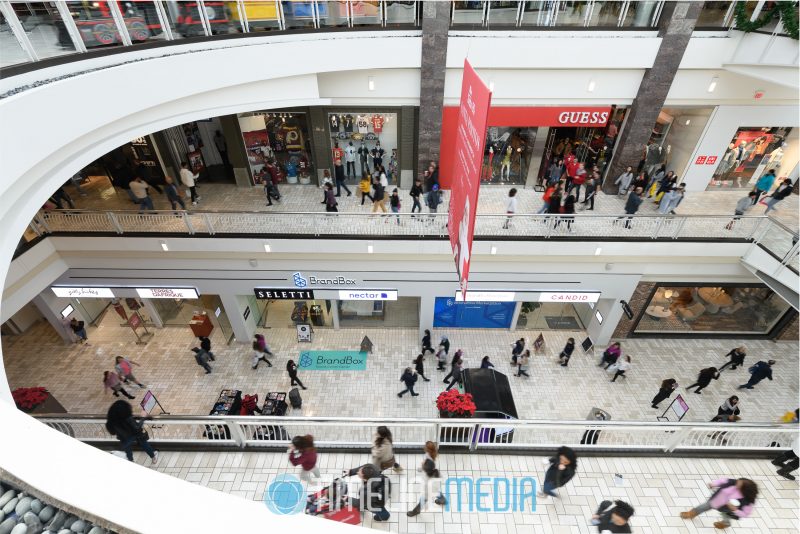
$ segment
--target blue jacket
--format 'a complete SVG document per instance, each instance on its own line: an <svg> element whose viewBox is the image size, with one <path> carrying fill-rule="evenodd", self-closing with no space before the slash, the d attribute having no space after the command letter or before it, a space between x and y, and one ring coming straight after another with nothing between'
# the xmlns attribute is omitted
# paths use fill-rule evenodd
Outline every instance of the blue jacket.
<svg viewBox="0 0 800 534"><path fill-rule="evenodd" d="M756 186L757 189L763 191L769 191L772 187L776 178L774 174L767 173L763 176L757 181Z"/></svg>

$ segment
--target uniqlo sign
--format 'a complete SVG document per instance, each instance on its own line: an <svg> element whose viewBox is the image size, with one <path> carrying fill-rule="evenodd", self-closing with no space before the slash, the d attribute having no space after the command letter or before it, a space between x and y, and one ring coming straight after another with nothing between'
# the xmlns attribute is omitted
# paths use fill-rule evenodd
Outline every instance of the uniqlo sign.
<svg viewBox="0 0 800 534"><path fill-rule="evenodd" d="M705 163L707 165L712 165L716 162L717 158L717 156L708 156L708 157Z"/></svg>
<svg viewBox="0 0 800 534"><path fill-rule="evenodd" d="M480 175L484 154L483 150L491 97L491 92L465 58L457 128L454 146L454 166L452 176L448 229L462 295L466 299L470 260L480 181Z"/></svg>
<svg viewBox="0 0 800 534"><path fill-rule="evenodd" d="M707 156L698 156L695 162L696 165L700 165L705 164L706 160L707 160Z"/></svg>

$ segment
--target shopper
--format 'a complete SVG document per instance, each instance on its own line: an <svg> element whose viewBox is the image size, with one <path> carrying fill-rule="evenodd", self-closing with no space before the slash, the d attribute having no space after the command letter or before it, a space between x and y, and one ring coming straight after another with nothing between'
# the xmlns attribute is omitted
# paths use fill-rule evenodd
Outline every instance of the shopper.
<svg viewBox="0 0 800 534"><path fill-rule="evenodd" d="M686 388L688 392L691 388L698 387L695 391L696 394L702 394L701 391L709 385L712 379L715 380L719 379L720 374L717 368L713 367L702 369L698 375L696 382Z"/></svg>
<svg viewBox="0 0 800 534"><path fill-rule="evenodd" d="M111 435L115 435L120 442L128 460L133 462L133 455L132 448L134 443L138 444L151 459L152 465L158 463L158 452L154 450L148 441L149 437L147 433L143 428L143 419L133 417L132 406L126 401L122 400L118 400L111 405L107 413L106 428ZM148 417L144 419L152 419Z"/></svg>
<svg viewBox="0 0 800 534"><path fill-rule="evenodd" d="M436 494L434 501L437 505L446 505L446 499L440 490L440 482L441 476L439 471L436 466L436 461L438 457L438 449L436 444L431 441L427 441L424 446L425 456L418 471L421 471L425 475L421 487L421 492L416 506L411 510L407 512L407 517L414 517L426 509L431 495Z"/></svg>
<svg viewBox="0 0 800 534"><path fill-rule="evenodd" d="M277 186L277 171L274 177L270 172L270 176L265 178L263 183L264 187L264 191L267 201L267 206L273 206L273 200L280 201L281 196ZM270 165L270 170L275 167Z"/></svg>
<svg viewBox="0 0 800 534"><path fill-rule="evenodd" d="M519 356L523 351L525 347L525 338L520 338L512 345L511 362L512 367L517 365L517 360Z"/></svg>
<svg viewBox="0 0 800 534"><path fill-rule="evenodd" d="M747 370L751 373L751 376L747 383L739 386L739 389L753 389L756 384L757 384L765 378L769 379L771 381L773 380L772 373L772 366L776 363L775 360L769 360L768 362L760 361Z"/></svg>
<svg viewBox="0 0 800 534"><path fill-rule="evenodd" d="M333 151L334 155L334 174L336 185L336 192L335 197L339 197L341 194L341 188L344 188L348 197L352 195L352 193L347 186L345 182L345 172L342 160L344 154L342 150L338 147L338 143L335 143L335 147Z"/></svg>
<svg viewBox="0 0 800 534"><path fill-rule="evenodd" d="M373 440L373 445L371 449L372 463L380 472L391 467L395 473L400 473L403 469L396 461L393 449L393 439L390 430L385 426L379 426Z"/></svg>
<svg viewBox="0 0 800 534"><path fill-rule="evenodd" d="M711 420L712 422L716 420L720 416L727 418L730 416L738 416L741 414L739 406L739 397L734 395L730 397L722 404L718 407L717 416Z"/></svg>
<svg viewBox="0 0 800 534"><path fill-rule="evenodd" d="M666 174L666 167L663 163L657 170L656 172L651 175L644 189L644 192L647 193L647 198L651 198L655 194Z"/></svg>
<svg viewBox="0 0 800 534"><path fill-rule="evenodd" d="M600 189L600 179L596 167L590 175L586 183L586 193L584 201L581 203L585 206L588 202L589 206L585 211L593 211L594 209L595 199L597 194Z"/></svg>
<svg viewBox="0 0 800 534"><path fill-rule="evenodd" d="M558 186L554 192L550 195L547 211L547 215L559 215L561 212L562 190Z"/></svg>
<svg viewBox="0 0 800 534"><path fill-rule="evenodd" d="M316 478L320 478L320 472L317 466L317 454L312 435L306 435L304 436L295 436L292 441L287 451L289 456L289 460L292 465L301 467L299 478L304 481L308 482L312 476Z"/></svg>
<svg viewBox="0 0 800 534"><path fill-rule="evenodd" d="M373 513L373 522L380 522L387 521L390 517L390 512L386 509L386 505L389 498L389 486L388 479L377 470L373 464L366 464L350 470L344 473L348 476L358 475L362 482L358 499L352 499L351 506L356 509L363 511Z"/></svg>
<svg viewBox="0 0 800 534"><path fill-rule="evenodd" d="M359 188L361 192L361 204L363 207L366 197L373 201L372 195L370 194L372 178L367 172L363 172L361 180L359 184Z"/></svg>
<svg viewBox="0 0 800 534"><path fill-rule="evenodd" d="M597 526L598 532L603 533L609 532L614 534L619 533L631 533L632 531L628 521L634 513L634 508L629 504L620 500L611 501L605 500L600 503L596 512L592 517L591 524Z"/></svg>
<svg viewBox="0 0 800 534"><path fill-rule="evenodd" d="M508 193L508 197L506 201L506 212L507 216L503 226L504 229L508 229L513 215L516 211L517 207L517 188L511 188Z"/></svg>
<svg viewBox="0 0 800 534"><path fill-rule="evenodd" d="M753 200L756 196L756 192L752 191L748 193L748 195L740 199L737 203L734 212L734 217L725 227L726 230L732 230L736 222L754 205Z"/></svg>
<svg viewBox="0 0 800 534"><path fill-rule="evenodd" d="M286 369L288 374L291 380L291 386L299 385L303 391L307 389L298 377L297 374L298 367L292 359L287 362Z"/></svg>
<svg viewBox="0 0 800 534"><path fill-rule="evenodd" d="M494 365L490 362L490 358L487 354L486 356L484 356L481 362L481 369L495 368L494 367Z"/></svg>
<svg viewBox="0 0 800 534"><path fill-rule="evenodd" d="M446 369L447 361L447 353L442 345L440 345L438 350L436 354L437 362L437 371L443 371Z"/></svg>
<svg viewBox="0 0 800 534"><path fill-rule="evenodd" d="M443 378L443 383L447 383L449 379L453 376L455 370L456 364L461 358L462 352L459 348L455 353L450 363L450 372Z"/></svg>
<svg viewBox="0 0 800 534"><path fill-rule="evenodd" d="M165 176L165 182L166 184L164 189L167 197L171 204L172 209L176 210L178 205L180 205L182 210L186 210L186 206L182 194L174 182L174 179L170 176Z"/></svg>
<svg viewBox="0 0 800 534"><path fill-rule="evenodd" d="M272 355L262 334L255 334L252 346L253 353L252 356L252 362L251 366L253 370L257 369L259 363L262 361L266 363L269 368L273 366L266 356L267 354Z"/></svg>
<svg viewBox="0 0 800 534"><path fill-rule="evenodd" d="M405 393L410 392L412 397L415 396L419 396L419 394L415 393L413 388L418 379L417 374L411 367L406 367L399 380L405 384L405 389L397 394L397 398L401 398Z"/></svg>
<svg viewBox="0 0 800 534"><path fill-rule="evenodd" d="M380 183L380 179L376 176L373 177L373 189L372 200L373 202L372 213L378 212L378 209L385 213L387 212L385 204L385 190L384 186Z"/></svg>
<svg viewBox="0 0 800 534"><path fill-rule="evenodd" d="M440 346L444 347L445 353L449 355L450 343L450 342L447 336L442 336L440 342Z"/></svg>
<svg viewBox="0 0 800 534"><path fill-rule="evenodd" d="M437 213L438 207L442 202L441 195L438 184L434 184L433 186L426 196L425 201L426 205L429 209L429 213L433 215Z"/></svg>
<svg viewBox="0 0 800 534"><path fill-rule="evenodd" d="M572 177L571 182L567 190L568 195L572 195L574 192L574 196L576 199L580 197L580 192L581 186L586 182L587 174L587 170L585 169L585 165L582 161L578 166L573 176Z"/></svg>
<svg viewBox="0 0 800 534"><path fill-rule="evenodd" d="M119 397L120 392L129 399L134 399L136 396L131 395L123 388L119 377L116 373L108 371L104 371L103 379L104 391L112 390L114 397Z"/></svg>
<svg viewBox="0 0 800 534"><path fill-rule="evenodd" d="M339 195L334 195L333 188L331 184L325 184L325 206L326 212L338 212L338 207L337 209L338 202L335 197Z"/></svg>
<svg viewBox="0 0 800 534"><path fill-rule="evenodd" d="M559 227L562 222L566 222L566 225L569 232L573 232L571 226L575 218L567 215L574 215L575 211L575 198L572 194L568 194L561 209L562 217L559 217L554 226L554 229Z"/></svg>
<svg viewBox="0 0 800 534"><path fill-rule="evenodd" d="M412 197L413 203L411 213L420 212L421 214L421 207L420 198L423 193L422 180L416 177L415 182L410 191L410 196Z"/></svg>
<svg viewBox="0 0 800 534"><path fill-rule="evenodd" d="M570 447L562 446L557 450L557 455L548 459L544 463L550 465L545 474L544 483L539 496L545 498L548 496L558 497L555 491L556 488L562 487L570 481L575 475L577 468L577 458L575 453Z"/></svg>
<svg viewBox="0 0 800 534"><path fill-rule="evenodd" d="M396 214L396 219L397 225L401 225L399 214L401 209L401 205L398 188L394 188L390 197L390 208L392 212Z"/></svg>
<svg viewBox="0 0 800 534"><path fill-rule="evenodd" d="M617 362L622 353L621 348L621 344L618 342L614 342L603 352L601 360L599 366L605 365L605 369L607 369L613 364Z"/></svg>
<svg viewBox="0 0 800 534"><path fill-rule="evenodd" d="M610 369L614 369L615 373L610 382L615 382L617 378L621 376L626 379L626 371L630 369L631 365L631 357L627 355L620 358Z"/></svg>
<svg viewBox="0 0 800 534"><path fill-rule="evenodd" d="M558 183L554 183L548 185L542 197L543 203L540 209L536 213L537 215L544 214L548 211L549 207L549 203L550 199L558 187Z"/></svg>
<svg viewBox="0 0 800 534"><path fill-rule="evenodd" d="M461 384L463 380L463 361L460 356L461 352L460 349L456 354L455 359L456 357L457 361L453 363L451 374L452 378L450 384L447 386L446 391L450 389L457 384Z"/></svg>
<svg viewBox="0 0 800 534"><path fill-rule="evenodd" d="M211 347L211 342L209 338L201 335L198 339L200 340L200 348L208 352L212 360L216 359L211 351L212 345Z"/></svg>
<svg viewBox="0 0 800 534"><path fill-rule="evenodd" d="M743 366L746 355L746 348L743 346L741 346L733 349L726 355L730 360L724 364L718 369L721 373L726 367L731 366L731 370L735 370L739 366Z"/></svg>
<svg viewBox="0 0 800 534"><path fill-rule="evenodd" d="M630 195L629 195L624 208L625 212L628 216L626 219L624 226L628 230L631 226L632 216L636 214L642 202L642 195L643 189L640 187L636 187Z"/></svg>
<svg viewBox="0 0 800 534"><path fill-rule="evenodd" d="M75 318L72 318L70 322L70 326L75 335L78 337L80 343L86 343L88 340L87 334L85 329L85 325L84 321L79 321Z"/></svg>
<svg viewBox="0 0 800 534"><path fill-rule="evenodd" d="M197 347L191 349L195 354L195 359L198 365L204 368L206 372L206 374L210 374L212 371L212 369L208 363L209 359L211 359L210 354L206 351Z"/></svg>
<svg viewBox="0 0 800 534"><path fill-rule="evenodd" d="M649 181L647 172L641 171L635 176L631 185L631 189L634 190L637 188L641 188L643 192Z"/></svg>
<svg viewBox="0 0 800 534"><path fill-rule="evenodd" d="M775 173L775 169L771 169L759 179L756 183L754 191L755 195L755 199L753 200L753 204L757 203L761 195L769 192L772 187L774 183L776 178Z"/></svg>
<svg viewBox="0 0 800 534"><path fill-rule="evenodd" d="M657 409L659 408L658 404L663 401L670 397L674 390L678 388L678 382L673 378L663 380L660 386L659 392L655 395L651 402L651 407Z"/></svg>
<svg viewBox="0 0 800 534"><path fill-rule="evenodd" d="M789 474L800 467L800 439L797 434L795 434L792 442L791 449L776 457L771 463L779 468L777 471L778 474L790 480L795 480L795 476Z"/></svg>
<svg viewBox="0 0 800 534"><path fill-rule="evenodd" d="M550 166L548 170L548 186L554 185L559 182L564 175L565 171L564 163L562 159L554 159Z"/></svg>
<svg viewBox="0 0 800 534"><path fill-rule="evenodd" d="M764 199L769 199L765 201L767 207L764 213L764 215L768 214L771 210L776 210L775 205L792 194L792 180L787 178L774 190L772 194L766 196Z"/></svg>
<svg viewBox="0 0 800 534"><path fill-rule="evenodd" d="M437 352L432 348L431 341L431 333L429 329L424 330L424 335L421 342L422 348L422 355L429 351L433 354Z"/></svg>
<svg viewBox="0 0 800 534"><path fill-rule="evenodd" d="M758 493L758 486L752 480L743 478L737 479L722 478L707 485L709 489L715 490L708 501L695 507L689 511L680 513L681 519L693 519L698 515L713 509L717 510L722 513L721 520L714 523L714 528L723 529L729 527L731 518L736 520L749 516L752 512Z"/></svg>
<svg viewBox="0 0 800 534"><path fill-rule="evenodd" d="M414 361L415 370L418 375L422 377L424 381L429 381L431 380L424 375L424 355L420 353Z"/></svg>
<svg viewBox="0 0 800 534"><path fill-rule="evenodd" d="M524 376L529 378L530 376L528 373L529 368L530 356L530 350L526 349L520 356L518 360L518 372L515 376L519 377L524 375Z"/></svg>
<svg viewBox="0 0 800 534"><path fill-rule="evenodd" d="M618 195L623 196L627 193L630 188L634 176L633 171L631 166L628 166L624 172L614 181L615 185L618 185Z"/></svg>
<svg viewBox="0 0 800 534"><path fill-rule="evenodd" d="M575 342L574 338L570 337L561 352L559 356L560 365L565 367L567 366L575 347Z"/></svg>
<svg viewBox="0 0 800 534"><path fill-rule="evenodd" d="M131 382L135 383L141 388L146 388L146 386L137 380L131 371L133 366L141 367L138 363L121 356L117 356L115 359L115 369L119 378L127 384Z"/></svg>
<svg viewBox="0 0 800 534"><path fill-rule="evenodd" d="M129 186L133 194L136 199L136 203L140 205L139 210L140 213L146 209L150 210L154 210L153 202L148 192L148 185L141 177L137 176L130 182Z"/></svg>
<svg viewBox="0 0 800 534"><path fill-rule="evenodd" d="M659 184L654 196L654 201L657 205L663 196L663 194L670 190L673 186L677 185L678 176L675 176L674 171L670 171L657 183Z"/></svg>
<svg viewBox="0 0 800 534"><path fill-rule="evenodd" d="M56 191L50 198L58 209L64 209L63 206L62 201L66 201L69 205L69 209L75 209L75 205L68 193L64 189L61 185Z"/></svg>
<svg viewBox="0 0 800 534"><path fill-rule="evenodd" d="M183 161L181 163L181 169L179 174L182 184L190 190L190 194L192 205L196 205L201 198L197 193L196 188L196 181L199 175L194 173L190 170L187 162Z"/></svg>

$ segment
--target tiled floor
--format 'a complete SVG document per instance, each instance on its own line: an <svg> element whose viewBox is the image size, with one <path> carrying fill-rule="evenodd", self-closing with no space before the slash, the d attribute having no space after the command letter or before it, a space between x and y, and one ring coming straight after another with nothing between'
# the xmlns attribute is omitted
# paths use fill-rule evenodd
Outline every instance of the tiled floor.
<svg viewBox="0 0 800 534"><path fill-rule="evenodd" d="M734 534L795 534L798 530L798 484L778 476L767 460L606 457L579 458L577 475L559 492L560 498L537 499L535 511L505 513L468 511L467 500L462 496L462 508L459 512L452 497L450 511L431 503L429 510L411 519L404 514L416 504L418 493L416 468L423 456L402 454L396 458L407 469L399 475L386 471L392 483L392 495L388 508L392 516L387 523L375 523L367 513L362 526L389 532L414 533L507 534L587 534L597 532L588 522L601 499L621 499L633 505L636 511L630 523L637 534L711 534L720 514L711 511L692 520L680 520L679 513L705 501L711 493L704 484L719 478L750 478L758 484L760 493L752 516L736 522L727 532ZM294 471L284 454L247 452L217 453L163 452L155 469L179 478L248 499L262 501L268 483L278 474ZM443 453L437 463L443 477L534 477L538 484L544 477L544 468L541 457ZM324 483L341 475L341 471L370 461L368 454L321 453L318 462ZM150 466L149 459L142 453L136 453L136 462ZM622 474L622 486L615 485L615 474ZM320 485L314 481L309 489L314 492ZM491 495L481 502L491 505ZM320 523L321 533L326 523Z"/></svg>
<svg viewBox="0 0 800 534"><path fill-rule="evenodd" d="M406 328L340 329L317 328L313 344L298 345L294 328L261 329L276 355L273 368L250 369L251 351L249 344L225 346L217 328L212 339L216 362L210 362L215 371L207 376L195 362L190 348L197 344L188 327L170 327L155 331L155 337L145 346L137 346L130 330L113 321L104 321L100 327L88 329L91 346L66 346L48 324L40 323L18 338L3 336L3 356L10 387L46 386L71 413L104 413L114 397L103 393L102 372L113 368L114 355L125 355L142 364L134 370L139 379L150 386L166 410L174 414L207 414L220 389L235 388L264 398L268 391L287 391L290 383L284 367L289 358L297 360L300 349L331 350L357 350L364 335L368 335L376 348L368 357L366 371L308 371L299 373L308 390L303 392L304 408L291 414L310 416L437 417L434 399L443 389L443 373L436 371L433 355L427 354L425 369L432 382L418 382L419 397L398 399L400 373L419 352L417 330ZM774 382L764 381L753 390L735 390L749 376L745 368L725 372L700 395L681 391L690 406L686 421L709 421L716 413L716 409L729 395L740 395L743 422L771 422L798 405L798 342L722 340L622 340L623 349L634 361L627 378L610 384L610 377L595 364L600 354L586 355L578 348L567 369L558 366L555 359L569 336L580 338L579 332L545 331L545 354L532 356L529 379L510 377L519 418L583 420L593 406L609 410L614 420L654 421L657 414L649 402L663 379L673 377L683 386L691 384L701 368L724 363L727 351L744 343L748 347L747 365L771 358L777 360ZM477 367L483 355L490 355L498 370L510 375L510 343L524 335L530 344L540 331L434 330L434 339L446 333L452 342L451 351L463 347L467 367ZM133 391L141 398L140 390L134 386Z"/></svg>
<svg viewBox="0 0 800 534"><path fill-rule="evenodd" d="M266 211L323 212L322 190L315 186L281 185L282 201L272 207L267 207L262 187L240 188L230 184L201 183L200 188L201 199L196 209L212 211ZM115 191L106 177L96 176L86 185L82 186L88 196L80 197L71 185L66 187L78 209L117 210L128 210L139 209L130 200L124 191ZM733 215L735 203L747 193L740 191L704 191L687 193L676 212L681 215ZM485 186L481 188L478 213L485 214L505 213L505 203L510 186ZM793 195L778 204L778 209L769 214L773 217L797 231L799 198ZM595 215L615 215L623 212L624 198L600 193L595 204ZM518 197L518 213L535 213L542 206L541 193L521 188ZM368 212L371 208L369 200L362 207L353 184L349 184L354 196L339 198L339 210L343 212ZM155 209L170 209L170 204L164 195L153 192ZM402 212L410 212L412 203L407 190L401 190ZM639 214L657 214L657 206L649 199L640 209ZM750 210L749 215L761 215L765 208L761 204ZM449 195L445 192L443 205L439 209L440 214L445 212Z"/></svg>

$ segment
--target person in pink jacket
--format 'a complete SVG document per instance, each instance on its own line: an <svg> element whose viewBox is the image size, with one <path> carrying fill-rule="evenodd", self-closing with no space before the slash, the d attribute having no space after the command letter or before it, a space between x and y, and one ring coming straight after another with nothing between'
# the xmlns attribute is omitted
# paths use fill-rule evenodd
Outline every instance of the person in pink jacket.
<svg viewBox="0 0 800 534"><path fill-rule="evenodd" d="M696 516L712 509L716 509L722 513L722 519L714 523L714 528L724 529L730 526L730 520L748 517L752 512L758 493L758 487L754 481L745 478L735 479L723 478L708 484L709 489L716 489L708 501L695 507L691 511L681 512L680 517L684 519L692 519Z"/></svg>

